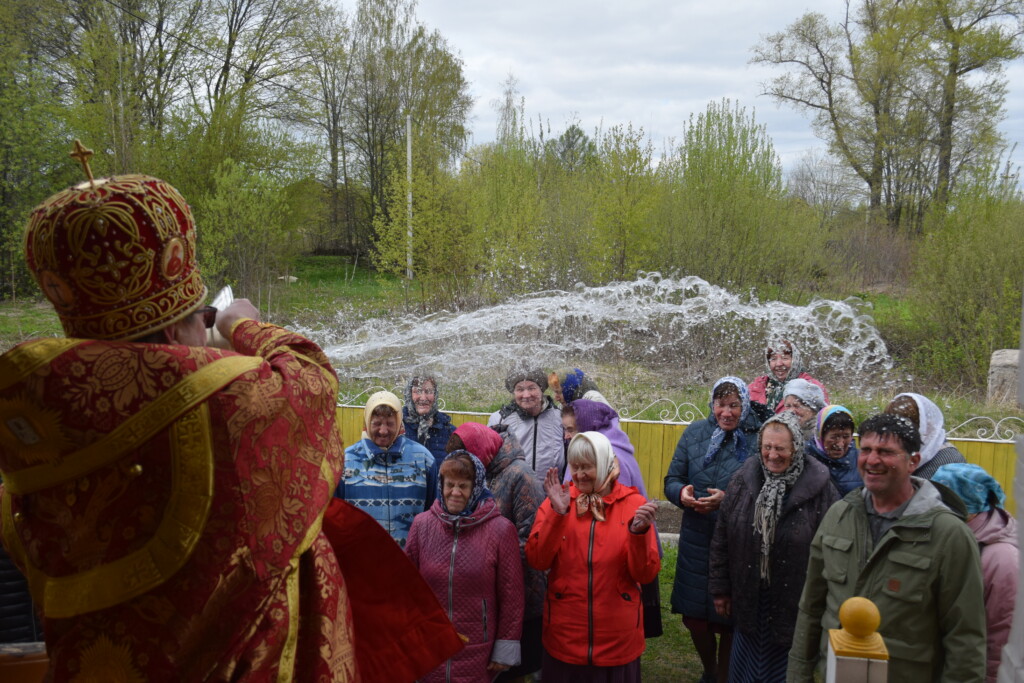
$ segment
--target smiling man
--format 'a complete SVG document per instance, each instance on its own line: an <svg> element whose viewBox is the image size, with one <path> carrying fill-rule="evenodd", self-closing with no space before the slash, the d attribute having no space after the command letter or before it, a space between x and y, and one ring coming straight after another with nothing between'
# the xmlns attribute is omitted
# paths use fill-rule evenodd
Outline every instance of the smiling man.
<svg viewBox="0 0 1024 683"><path fill-rule="evenodd" d="M431 453L422 445L404 436L404 427L401 417L402 401L392 392L382 391L370 396L364 409L364 430L362 439L345 450L345 465L343 477L336 489L335 496L368 513L384 527L395 541L404 547L413 518L430 507L434 500L436 491L437 466Z"/></svg>
<svg viewBox="0 0 1024 683"><path fill-rule="evenodd" d="M881 612L880 632L889 651L889 682L914 681L983 682L985 675L985 619L982 582L977 545L964 521L967 511L958 497L942 485L912 476L920 456L921 436L907 419L882 413L862 424L858 470L865 483L829 509L813 540L786 680L812 682L814 667L824 653L826 630L839 628L838 609L847 598L859 595L873 600Z"/></svg>

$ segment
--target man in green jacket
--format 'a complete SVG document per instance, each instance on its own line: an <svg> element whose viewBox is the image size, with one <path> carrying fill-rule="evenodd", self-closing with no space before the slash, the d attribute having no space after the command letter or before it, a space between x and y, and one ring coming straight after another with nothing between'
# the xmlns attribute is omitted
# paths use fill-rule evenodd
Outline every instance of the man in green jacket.
<svg viewBox="0 0 1024 683"><path fill-rule="evenodd" d="M811 682L817 661L824 656L827 629L839 628L838 610L848 597L863 596L875 602L881 612L880 632L889 651L889 683L942 681L952 683L984 682L985 674L985 621L983 589L977 545L963 519L967 513L961 501L944 486L911 476L919 459L920 434L904 417L880 415L868 419L862 426L858 470L865 484L830 508L813 539L787 675L788 682Z"/></svg>

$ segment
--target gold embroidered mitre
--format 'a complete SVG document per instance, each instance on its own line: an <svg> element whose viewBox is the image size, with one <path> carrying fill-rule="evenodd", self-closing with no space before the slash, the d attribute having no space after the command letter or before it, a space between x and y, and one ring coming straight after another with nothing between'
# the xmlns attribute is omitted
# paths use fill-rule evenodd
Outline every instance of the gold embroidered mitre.
<svg viewBox="0 0 1024 683"><path fill-rule="evenodd" d="M195 225L189 206L175 188L159 179L143 175L125 175L93 180L87 161L88 150L78 147L72 156L81 161L90 180L54 194L34 209L29 219L25 245L27 263L44 294L53 303L67 336L90 339L128 340L142 337L181 319L200 307L207 293L195 263Z"/></svg>

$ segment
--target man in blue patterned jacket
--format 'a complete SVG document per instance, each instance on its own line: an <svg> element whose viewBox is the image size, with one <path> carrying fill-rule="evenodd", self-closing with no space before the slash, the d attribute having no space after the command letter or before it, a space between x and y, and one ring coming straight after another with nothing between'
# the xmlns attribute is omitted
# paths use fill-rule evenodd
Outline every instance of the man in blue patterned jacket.
<svg viewBox="0 0 1024 683"><path fill-rule="evenodd" d="M346 449L343 476L334 495L365 511L380 523L400 546L404 546L413 518L430 507L436 495L437 465L431 453L422 445L405 437L401 415L402 403L392 392L381 391L370 396L364 409L364 430L361 440Z"/></svg>

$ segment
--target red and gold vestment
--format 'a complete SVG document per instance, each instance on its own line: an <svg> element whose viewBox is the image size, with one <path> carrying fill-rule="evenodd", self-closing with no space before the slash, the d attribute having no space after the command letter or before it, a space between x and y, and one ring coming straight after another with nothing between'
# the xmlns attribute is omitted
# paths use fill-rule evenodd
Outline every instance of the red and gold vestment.
<svg viewBox="0 0 1024 683"><path fill-rule="evenodd" d="M3 543L27 575L34 598L42 611L53 681L156 681L160 680L357 681L350 605L336 558L320 526L340 472L343 450L335 419L336 378L323 352L307 339L274 326L243 319L231 331L235 352L208 348L123 342L46 339L21 344L0 357L0 471L3 477Z"/></svg>

